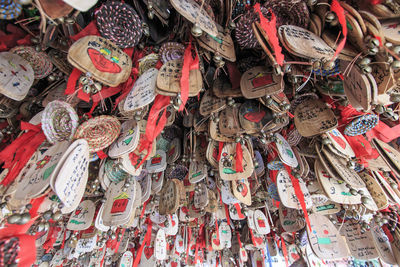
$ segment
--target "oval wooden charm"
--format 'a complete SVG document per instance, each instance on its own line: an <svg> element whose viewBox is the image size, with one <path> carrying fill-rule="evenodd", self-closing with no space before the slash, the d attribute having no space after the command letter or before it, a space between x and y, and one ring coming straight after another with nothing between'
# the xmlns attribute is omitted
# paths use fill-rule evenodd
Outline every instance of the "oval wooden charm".
<svg viewBox="0 0 400 267"><path fill-rule="evenodd" d="M33 83L34 79L34 72L30 64L24 59L20 56L16 54L9 52L2 52L0 55L0 67L1 71L0 86L0 93L14 100L19 101L23 100L26 96Z"/></svg>
<svg viewBox="0 0 400 267"><path fill-rule="evenodd" d="M219 172L221 179L229 181L250 177L254 170L253 162L249 151L245 145L238 144L242 147L243 161L242 159L243 172L236 172L237 157L236 153L237 149L236 150L237 143L226 143L223 148L221 152L221 157L219 161Z"/></svg>
<svg viewBox="0 0 400 267"><path fill-rule="evenodd" d="M279 93L283 91L283 87L281 85L281 81L282 77L271 72L267 67L263 66L258 66L252 68L248 70L241 76L240 85L241 90L244 97L250 99L264 97L273 94Z"/></svg>
<svg viewBox="0 0 400 267"><path fill-rule="evenodd" d="M279 157L283 163L293 168L296 168L299 164L296 157L294 152L289 144L283 136L277 133L275 135L276 139L275 143L279 153Z"/></svg>
<svg viewBox="0 0 400 267"><path fill-rule="evenodd" d="M74 212L72 213L70 217L67 225L67 229L75 231L79 231L88 229L92 224L96 209L95 204L90 200L86 200L81 202Z"/></svg>
<svg viewBox="0 0 400 267"><path fill-rule="evenodd" d="M112 42L105 38L98 36L90 35L82 38L75 42L70 48L68 52L68 61L75 67L84 73L90 72L93 76L93 78L108 86L115 87L124 82L128 79L131 72L132 65L132 61L130 57Z"/></svg>
<svg viewBox="0 0 400 267"><path fill-rule="evenodd" d="M129 120L122 123L121 128L121 133L120 135L109 148L108 155L113 158L121 157L123 154L129 153L136 149L139 142L140 134L140 130L135 120Z"/></svg>

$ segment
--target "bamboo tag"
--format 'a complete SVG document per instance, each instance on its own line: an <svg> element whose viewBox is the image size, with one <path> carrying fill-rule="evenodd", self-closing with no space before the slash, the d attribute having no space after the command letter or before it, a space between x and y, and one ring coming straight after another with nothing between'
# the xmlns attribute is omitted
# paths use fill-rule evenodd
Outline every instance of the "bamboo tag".
<svg viewBox="0 0 400 267"><path fill-rule="evenodd" d="M381 210L387 208L389 204L387 195L385 193L380 185L376 180L376 179L367 173L366 172L363 172L359 173L361 178L362 178L365 183L368 190L377 206L377 209Z"/></svg>

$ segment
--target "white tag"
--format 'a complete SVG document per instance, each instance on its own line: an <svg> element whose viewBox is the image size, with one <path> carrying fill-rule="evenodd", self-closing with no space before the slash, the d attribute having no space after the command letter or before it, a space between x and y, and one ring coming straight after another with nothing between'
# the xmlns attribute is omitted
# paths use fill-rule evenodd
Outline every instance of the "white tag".
<svg viewBox="0 0 400 267"><path fill-rule="evenodd" d="M270 233L270 227L267 219L265 215L262 211L258 210L255 210L254 215L254 222L255 228L258 234L265 235L269 233Z"/></svg>
<svg viewBox="0 0 400 267"><path fill-rule="evenodd" d="M96 4L98 0L87 0L83 1L77 0L62 0L66 3L76 9L82 12L86 12L87 11Z"/></svg>
<svg viewBox="0 0 400 267"><path fill-rule="evenodd" d="M165 151L161 150L157 150L156 153L156 155L149 160L147 161L146 168L149 173L152 173L161 172L165 170L167 165L166 162L166 155Z"/></svg>
<svg viewBox="0 0 400 267"><path fill-rule="evenodd" d="M126 111L131 111L139 109L153 102L155 98L155 91L157 79L158 71L156 68L151 68L144 73L136 80L132 89L129 93L125 100L123 109Z"/></svg>
<svg viewBox="0 0 400 267"><path fill-rule="evenodd" d="M133 262L133 255L131 251L125 251L122 255L120 260L119 263L119 267L128 267L132 266Z"/></svg>
<svg viewBox="0 0 400 267"><path fill-rule="evenodd" d="M116 158L131 152L135 150L138 145L140 136L140 130L135 120L129 120L122 123L121 128L121 133L120 135L109 148L108 155L113 158Z"/></svg>
<svg viewBox="0 0 400 267"><path fill-rule="evenodd" d="M155 245L155 249L154 254L156 259L159 260L165 260L167 257L167 246L165 233L163 229L159 229L156 236Z"/></svg>
<svg viewBox="0 0 400 267"><path fill-rule="evenodd" d="M91 226L96 209L96 207L92 200L86 200L81 202L74 212L72 213L67 225L67 229L72 230L79 230L79 231L88 229Z"/></svg>

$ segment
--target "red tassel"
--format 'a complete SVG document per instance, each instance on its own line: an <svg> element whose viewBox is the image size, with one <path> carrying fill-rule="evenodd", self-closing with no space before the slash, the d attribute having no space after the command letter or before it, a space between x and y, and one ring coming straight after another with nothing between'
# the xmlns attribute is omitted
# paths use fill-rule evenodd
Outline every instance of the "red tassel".
<svg viewBox="0 0 400 267"><path fill-rule="evenodd" d="M143 241L138 251L134 262L132 266L133 267L137 267L140 262L141 257L143 249L144 249L145 245L149 245L151 240L152 226L152 222L149 220L147 220L147 230Z"/></svg>
<svg viewBox="0 0 400 267"><path fill-rule="evenodd" d="M189 95L189 82L190 70L197 69L199 68L199 59L197 53L195 59L193 59L192 54L192 49L191 41L188 46L186 48L184 53L184 57L182 71L182 75L180 80L181 92L181 97L182 103L179 109L179 111L183 111Z"/></svg>
<svg viewBox="0 0 400 267"><path fill-rule="evenodd" d="M242 146L240 142L239 141L236 145L236 172L243 172L243 155Z"/></svg>
<svg viewBox="0 0 400 267"><path fill-rule="evenodd" d="M307 225L310 231L311 231L311 227L306 206L303 192L301 190L300 185L298 179L294 177L291 173L291 168L288 166L284 164L287 171L291 180L296 196L297 197L299 201L304 214Z"/></svg>
<svg viewBox="0 0 400 267"><path fill-rule="evenodd" d="M333 0L331 6L331 11L335 12L338 18L338 20L342 28L343 40L339 43L337 47L333 58L336 58L341 51L344 47L346 42L347 36L347 23L345 17L344 9L341 6L337 0Z"/></svg>
<svg viewBox="0 0 400 267"><path fill-rule="evenodd" d="M277 36L276 23L276 17L274 13L270 10L271 15L271 19L269 22L263 15L260 8L260 4L258 2L254 7L255 11L259 14L260 20L260 24L262 28L266 33L275 53L275 58L277 62L280 66L283 66L284 59L284 55L282 53L282 49L279 43L279 40Z"/></svg>
<svg viewBox="0 0 400 267"><path fill-rule="evenodd" d="M16 139L0 153L0 162L4 162L3 168L10 169L8 173L1 183L1 185L8 186L17 177L20 172L25 166L34 153L40 145L44 142L46 138L41 128L41 125L34 125L21 121L21 130L29 130L25 133L24 133Z"/></svg>

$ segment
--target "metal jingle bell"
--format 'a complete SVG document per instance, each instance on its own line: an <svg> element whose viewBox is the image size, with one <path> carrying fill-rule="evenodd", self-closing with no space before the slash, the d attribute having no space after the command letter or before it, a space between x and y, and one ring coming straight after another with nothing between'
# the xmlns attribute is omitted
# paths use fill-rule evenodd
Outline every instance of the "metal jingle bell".
<svg viewBox="0 0 400 267"><path fill-rule="evenodd" d="M394 103L400 102L400 94L391 94L390 97L390 101L392 102L396 102Z"/></svg>
<svg viewBox="0 0 400 267"><path fill-rule="evenodd" d="M20 222L22 218L20 214L13 214L7 218L7 222L11 224L20 224Z"/></svg>
<svg viewBox="0 0 400 267"><path fill-rule="evenodd" d="M20 224L22 225L28 223L30 221L31 217L30 213L29 212L25 212L27 213L23 213L21 216L21 219L19 223Z"/></svg>
<svg viewBox="0 0 400 267"><path fill-rule="evenodd" d="M360 62L360 66L365 66L370 64L371 63L371 59L367 57L363 58Z"/></svg>
<svg viewBox="0 0 400 267"><path fill-rule="evenodd" d="M193 36L197 38L202 36L203 32L203 30L196 24L191 28L191 32Z"/></svg>

